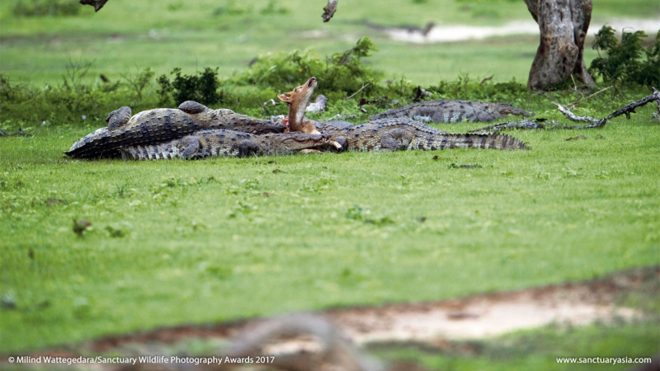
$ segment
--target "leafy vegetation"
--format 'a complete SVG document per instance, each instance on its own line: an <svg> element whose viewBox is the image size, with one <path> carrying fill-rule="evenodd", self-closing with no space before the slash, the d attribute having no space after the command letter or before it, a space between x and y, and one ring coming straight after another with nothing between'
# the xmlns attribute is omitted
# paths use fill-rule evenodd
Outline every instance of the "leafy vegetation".
<svg viewBox="0 0 660 371"><path fill-rule="evenodd" d="M593 48L606 54L593 59L589 69L591 73L601 77L606 83L627 84L637 84L649 86L658 86L660 82L660 31L659 29L653 44L645 48L643 44L646 34L641 31L622 31L620 42L616 35L616 31L608 26L604 26L597 34L594 43Z"/></svg>
<svg viewBox="0 0 660 371"><path fill-rule="evenodd" d="M280 91L285 91L305 80L311 76L316 76L320 83L319 90L323 89L332 98L343 98L362 90L369 97L380 85L384 74L363 62L363 58L370 56L375 49L373 42L367 36L359 39L353 47L341 53L335 53L324 60L308 52L304 53L297 51L290 53L258 58L246 72L233 81L239 84L253 84L259 86L267 86Z"/></svg>
<svg viewBox="0 0 660 371"><path fill-rule="evenodd" d="M157 79L160 86L158 91L160 99L160 103L164 105L171 105L173 100L176 106L187 100L192 100L209 105L217 103L221 100L218 90L219 83L217 75L217 69L208 68L196 75L183 75L180 68L175 68L170 75L175 75L172 82L166 75L162 75Z"/></svg>

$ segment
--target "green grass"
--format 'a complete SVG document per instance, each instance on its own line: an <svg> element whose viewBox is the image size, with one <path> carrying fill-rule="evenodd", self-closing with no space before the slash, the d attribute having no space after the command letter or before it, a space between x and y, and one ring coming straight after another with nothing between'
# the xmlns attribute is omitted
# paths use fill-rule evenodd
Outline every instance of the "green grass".
<svg viewBox="0 0 660 371"><path fill-rule="evenodd" d="M366 27L362 20L388 25L423 25L428 21L475 24L501 24L515 19L532 20L522 1L499 1L459 2L451 0L430 0L419 5L409 0L390 1L387 6L376 6L368 2L341 3L335 19L326 25L319 20L323 1L285 0L276 2L287 11L283 14L260 14L269 5L267 0L251 1L248 5L238 1L199 0L191 7L181 0L147 1L114 0L97 14L88 6L78 16L29 18L13 17L11 11L14 0L0 3L0 60L0 72L20 81L40 84L60 82L65 66L70 60L94 62L88 79L96 79L101 72L115 81L130 69L154 68L158 73L166 73L175 67L182 67L185 72L199 70L207 66L219 66L225 76L244 69L252 58L266 53L290 51L294 49L312 49L323 55L348 48L362 35L374 37L381 51L371 63L393 75L404 75L416 83L427 84L454 78L461 72L483 77L491 75L498 81L507 81L513 77L525 82L538 42L535 36L506 41L468 42L419 46L413 46L389 40L382 34ZM626 1L625 6L618 0L595 0L593 17L595 21L618 17L660 18L660 7L652 1L642 0ZM236 15L229 13L217 14L216 9L236 9L244 11ZM595 56L589 48L586 58L590 60ZM310 31L320 32L320 36L312 37Z"/></svg>
<svg viewBox="0 0 660 371"><path fill-rule="evenodd" d="M442 351L405 346L398 347L392 346L376 350L376 354L390 362L407 360L424 366L431 370L451 371L456 370L466 371L475 370L512 370L516 369L535 370L628 370L640 367L639 363L622 363L617 364L607 363L592 364L586 363L558 363L557 358L563 357L586 358L617 358L621 363L626 357L634 361L637 358L649 358L660 350L657 344L658 337L656 333L657 321L653 321L618 326L596 325L580 328L566 328L552 327L509 335L487 341L471 342L452 344L453 349Z"/></svg>
<svg viewBox="0 0 660 371"><path fill-rule="evenodd" d="M660 170L660 129L645 119L652 111L646 108L630 121L621 120L597 132L583 132L587 140L565 141L577 133L568 131L514 133L533 148L525 152L458 150L442 152L356 153L266 158L222 159L188 162L71 161L62 158L62 151L88 130L59 128L38 130L33 137L0 139L0 205L2 213L0 255L2 293L16 300L17 310L4 310L0 322L0 350L12 351L86 339L101 335L189 322L204 322L334 306L402 301L433 300L492 290L506 290L569 280L586 279L623 269L659 263L660 187L657 176ZM72 219L90 219L94 228L79 239L72 231ZM480 164L478 169L455 169L450 164ZM123 237L113 238L107 229L120 230Z"/></svg>
<svg viewBox="0 0 660 371"><path fill-rule="evenodd" d="M77 139L102 124L102 117L90 117L87 122L53 120L39 128L41 120L21 121L11 109L0 111L0 129L28 126L31 137L0 137L0 354L80 341L103 335L184 323L211 322L251 316L358 304L441 299L494 290L506 290L593 277L628 268L660 264L660 226L660 126L650 119L653 109L643 108L629 121L618 119L599 132L543 131L513 133L530 144L530 151L509 152L464 150L441 152L365 153L169 162L72 161L61 155ZM221 77L244 71L251 58L266 53L310 49L322 56L347 49L362 35L371 35L381 50L367 61L391 78L404 77L427 87L465 72L478 77L494 74L494 81L525 80L538 41L531 37L424 46L394 43L359 23L365 18L384 24L422 24L428 20L490 24L529 18L521 2L460 2L433 0L418 5L404 0L377 7L373 1L343 4L331 24L320 23L321 2L298 0L281 1L287 14L260 15L269 2L196 1L193 8L184 1L143 1L113 0L97 15L87 7L76 17L12 18L12 0L0 3L0 73L34 88L60 84L68 62L94 62L85 81L96 84L101 72L113 80L151 66L160 74L181 66L186 73L218 65ZM657 16L660 11L652 1L595 0L594 19L612 16ZM570 102L576 97L570 94L510 94L506 91L496 97L553 118L551 101ZM579 113L600 116L648 90L630 89L616 95L603 94L584 103ZM354 101L338 101L325 116L358 111ZM72 231L73 219L89 219L93 227L80 238ZM641 328L621 328L619 339L648 335ZM449 98L471 98L475 88L455 91ZM212 15L214 9L223 6L242 15ZM115 105L139 103L127 92ZM451 164L477 164L482 167L461 170ZM324 30L321 38L310 38L305 31ZM465 124L451 127L458 132L476 127ZM99 110L92 102L81 102L84 109ZM54 108L67 111L69 100ZM582 134L587 140L565 141Z"/></svg>

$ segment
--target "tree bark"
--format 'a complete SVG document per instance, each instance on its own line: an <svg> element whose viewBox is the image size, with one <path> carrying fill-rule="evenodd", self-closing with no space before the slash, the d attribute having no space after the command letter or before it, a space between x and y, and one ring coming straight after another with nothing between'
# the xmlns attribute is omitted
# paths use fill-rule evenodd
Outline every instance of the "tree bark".
<svg viewBox="0 0 660 371"><path fill-rule="evenodd" d="M592 0L524 0L532 16L539 26L540 32L540 43L529 74L528 87L535 90L550 90L570 82L572 75L589 88L595 88L595 83L584 65L583 54L584 45L591 17L592 5Z"/></svg>

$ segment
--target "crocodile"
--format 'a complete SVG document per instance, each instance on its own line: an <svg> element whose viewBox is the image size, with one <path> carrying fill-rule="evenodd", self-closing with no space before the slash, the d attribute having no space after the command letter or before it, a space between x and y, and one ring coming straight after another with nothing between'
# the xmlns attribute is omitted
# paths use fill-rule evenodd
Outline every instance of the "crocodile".
<svg viewBox="0 0 660 371"><path fill-rule="evenodd" d="M454 100L440 100L438 101L427 101L415 103L404 107L394 109L372 116L371 119L376 120L392 118L409 118L422 121L429 121L447 123L455 123L464 121L481 122L486 122L493 121L508 115L530 116L530 113L524 110L516 108L508 104Z"/></svg>
<svg viewBox="0 0 660 371"><path fill-rule="evenodd" d="M200 130L199 131L181 138L162 143L123 147L119 151L123 159L146 160L171 159L198 159L207 157L226 156L244 157L249 156L293 154L298 153L341 150L342 146L330 137L319 134L311 134L295 132L257 135L225 129Z"/></svg>
<svg viewBox="0 0 660 371"><path fill-rule="evenodd" d="M116 156L119 149L124 147L159 143L182 137L204 129L229 129L254 134L279 133L284 131L284 125L267 120L260 119L236 113L228 109L211 109L197 102L191 101L185 101L177 109L161 108L143 111L133 116L130 107L122 107L110 113L106 119L108 125L89 134L74 143L66 155L73 158L92 158Z"/></svg>
<svg viewBox="0 0 660 371"><path fill-rule="evenodd" d="M207 157L226 156L238 157L268 155L277 155L314 152L424 150L437 150L457 148L525 149L525 143L515 138L501 134L451 134L440 131L415 121L404 118L372 121L358 126L345 122L337 121L316 124L323 134L311 134L296 132L257 135L225 129L202 130L178 139L160 143L123 147L118 150L123 159L146 160L173 159L198 159Z"/></svg>
<svg viewBox="0 0 660 371"><path fill-rule="evenodd" d="M407 150L437 150L458 148L526 149L525 143L508 135L498 134L453 134L440 131L416 121L404 118L390 119L372 120L364 124L354 126L349 123L338 121L322 123L317 123L317 128L325 135L336 141L341 145L343 150L352 151L384 151Z"/></svg>

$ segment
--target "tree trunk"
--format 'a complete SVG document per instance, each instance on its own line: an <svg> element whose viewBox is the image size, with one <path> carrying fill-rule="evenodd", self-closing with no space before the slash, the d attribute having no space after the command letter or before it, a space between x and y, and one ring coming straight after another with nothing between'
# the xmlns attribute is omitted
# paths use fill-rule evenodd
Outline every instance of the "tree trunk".
<svg viewBox="0 0 660 371"><path fill-rule="evenodd" d="M574 76L585 85L590 88L595 87L595 83L584 65L583 54L585 40L591 17L592 5L592 0L524 0L532 16L539 26L540 32L540 44L529 74L528 85L530 89L539 90L550 90L571 81L571 77Z"/></svg>

